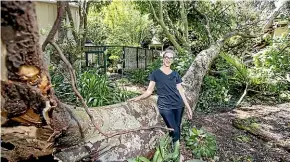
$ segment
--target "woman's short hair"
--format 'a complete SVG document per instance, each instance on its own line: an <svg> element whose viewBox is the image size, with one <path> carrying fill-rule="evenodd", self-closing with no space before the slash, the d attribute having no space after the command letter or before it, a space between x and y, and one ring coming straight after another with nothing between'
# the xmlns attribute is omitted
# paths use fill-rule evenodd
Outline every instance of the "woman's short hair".
<svg viewBox="0 0 290 162"><path fill-rule="evenodd" d="M174 54L172 55L175 56L176 54L174 51L174 47L172 46L170 46L166 48L162 53L162 57L166 56L164 55L168 53Z"/></svg>

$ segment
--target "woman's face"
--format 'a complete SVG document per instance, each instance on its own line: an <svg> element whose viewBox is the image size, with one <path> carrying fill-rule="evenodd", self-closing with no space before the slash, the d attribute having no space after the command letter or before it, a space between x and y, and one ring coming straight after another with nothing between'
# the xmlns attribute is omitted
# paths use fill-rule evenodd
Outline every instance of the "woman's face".
<svg viewBox="0 0 290 162"><path fill-rule="evenodd" d="M173 60L174 58L172 53L165 53L163 56L163 65L167 66L165 67L170 67L173 62Z"/></svg>

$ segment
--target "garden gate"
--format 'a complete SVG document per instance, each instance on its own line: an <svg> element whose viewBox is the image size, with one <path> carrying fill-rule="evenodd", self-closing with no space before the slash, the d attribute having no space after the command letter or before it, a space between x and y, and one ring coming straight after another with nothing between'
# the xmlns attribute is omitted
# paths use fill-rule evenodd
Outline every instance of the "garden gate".
<svg viewBox="0 0 290 162"><path fill-rule="evenodd" d="M104 71L107 72L108 67L114 67L118 69L122 69L122 71L128 71L138 69L146 69L148 65L154 61L159 55L159 51L152 49L147 49L139 47L121 46L86 46L85 49L85 66L87 67L91 67L104 68Z"/></svg>

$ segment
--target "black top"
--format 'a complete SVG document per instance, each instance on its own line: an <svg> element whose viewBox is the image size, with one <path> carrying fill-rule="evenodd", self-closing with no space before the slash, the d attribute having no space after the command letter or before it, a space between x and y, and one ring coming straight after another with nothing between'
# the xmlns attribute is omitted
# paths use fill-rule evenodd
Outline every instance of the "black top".
<svg viewBox="0 0 290 162"><path fill-rule="evenodd" d="M173 71L169 74L168 75L163 72L159 69L152 72L149 78L152 81L156 82L157 91L158 99L157 104L159 109L178 109L183 107L184 105L182 98L177 88L177 84L181 83L183 81L182 80L178 73L174 71Z"/></svg>

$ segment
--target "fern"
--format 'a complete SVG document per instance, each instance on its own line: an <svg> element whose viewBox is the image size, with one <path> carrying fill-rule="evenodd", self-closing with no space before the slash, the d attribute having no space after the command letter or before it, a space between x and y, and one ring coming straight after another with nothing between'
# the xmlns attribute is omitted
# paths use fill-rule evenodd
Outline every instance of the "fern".
<svg viewBox="0 0 290 162"><path fill-rule="evenodd" d="M244 65L242 60L236 56L225 53L222 53L220 54L222 58L226 60L229 64L235 67L238 72L237 75L238 73L237 77L243 81L247 83L250 81L249 72L248 68Z"/></svg>

